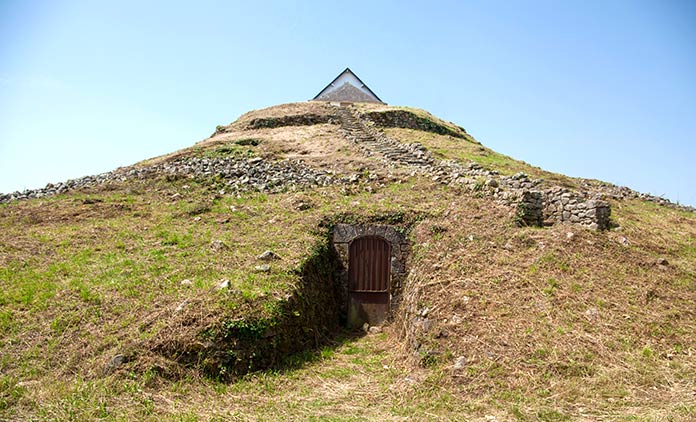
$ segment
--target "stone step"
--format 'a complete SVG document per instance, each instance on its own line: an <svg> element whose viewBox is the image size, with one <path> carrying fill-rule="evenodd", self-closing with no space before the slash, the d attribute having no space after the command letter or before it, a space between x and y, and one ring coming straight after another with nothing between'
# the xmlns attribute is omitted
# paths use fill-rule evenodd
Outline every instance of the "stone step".
<svg viewBox="0 0 696 422"><path fill-rule="evenodd" d="M379 154L386 160L401 164L419 166L428 166L432 164L432 159L423 156L425 148L422 147L417 149L401 147L399 143L380 137L373 136L357 117L348 109L343 108L338 110L338 115L344 135L355 142L360 144L364 153L369 156L375 153Z"/></svg>

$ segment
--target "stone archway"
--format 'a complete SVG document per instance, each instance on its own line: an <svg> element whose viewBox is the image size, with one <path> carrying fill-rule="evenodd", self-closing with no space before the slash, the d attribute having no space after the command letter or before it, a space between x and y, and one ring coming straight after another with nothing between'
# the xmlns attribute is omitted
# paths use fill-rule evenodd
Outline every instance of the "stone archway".
<svg viewBox="0 0 696 422"><path fill-rule="evenodd" d="M380 225L360 225L338 224L333 228L333 244L344 268L340 277L344 299L342 307L349 327L359 327L366 323L370 325L379 325L389 317L391 311L398 305L402 283L406 276L406 259L410 246L405 237L392 226Z"/></svg>
<svg viewBox="0 0 696 422"><path fill-rule="evenodd" d="M350 244L348 269L349 279L349 296L348 311L349 321L361 320L373 325L381 324L386 318L389 313L390 298L391 248L389 242L378 236L365 236L354 239Z"/></svg>

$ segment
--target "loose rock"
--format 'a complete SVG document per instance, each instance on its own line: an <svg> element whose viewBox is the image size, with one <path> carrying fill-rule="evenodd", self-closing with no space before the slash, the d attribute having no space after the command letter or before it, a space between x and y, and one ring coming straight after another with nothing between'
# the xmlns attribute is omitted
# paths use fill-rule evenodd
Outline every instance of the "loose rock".
<svg viewBox="0 0 696 422"><path fill-rule="evenodd" d="M125 355L121 354L116 354L110 361L107 365L104 371L105 375L108 375L127 362L127 358Z"/></svg>
<svg viewBox="0 0 696 422"><path fill-rule="evenodd" d="M267 250L257 257L258 260L266 261L270 261L280 259L280 256L279 256L271 250Z"/></svg>
<svg viewBox="0 0 696 422"><path fill-rule="evenodd" d="M464 369L466 366L467 360L465 356L461 356L457 358L456 357L453 367L453 369L458 370Z"/></svg>
<svg viewBox="0 0 696 422"><path fill-rule="evenodd" d="M211 242L210 247L215 251L220 251L226 249L227 249L227 247L222 240L215 240Z"/></svg>

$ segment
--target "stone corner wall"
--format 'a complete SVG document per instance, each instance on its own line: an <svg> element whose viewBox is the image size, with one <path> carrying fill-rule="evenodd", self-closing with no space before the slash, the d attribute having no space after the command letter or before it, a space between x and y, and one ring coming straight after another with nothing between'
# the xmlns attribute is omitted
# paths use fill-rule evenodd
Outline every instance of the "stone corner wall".
<svg viewBox="0 0 696 422"><path fill-rule="evenodd" d="M521 226L534 226L539 227L543 225L544 219L544 202L543 193L539 191L523 191L517 205L516 216L516 223Z"/></svg>
<svg viewBox="0 0 696 422"><path fill-rule="evenodd" d="M564 188L557 187L545 191L544 218L544 224L550 225L557 223L570 223L579 224L594 230L605 230L610 228L610 221L611 211L610 204L606 201L595 198L586 198L577 193L572 192Z"/></svg>
<svg viewBox="0 0 696 422"><path fill-rule="evenodd" d="M593 230L608 230L611 226L611 211L610 204L606 201L595 197L591 197L586 193L574 192L558 186L543 191L526 187L519 189L509 189L503 192L498 192L497 197L502 203L516 207L515 221L519 226L533 226L537 227L548 226L560 223L566 223L577 224Z"/></svg>

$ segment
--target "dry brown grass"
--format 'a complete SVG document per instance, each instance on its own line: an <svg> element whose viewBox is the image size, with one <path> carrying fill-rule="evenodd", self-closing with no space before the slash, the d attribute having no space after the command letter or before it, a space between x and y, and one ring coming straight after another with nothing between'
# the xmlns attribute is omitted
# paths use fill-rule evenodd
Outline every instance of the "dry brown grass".
<svg viewBox="0 0 696 422"><path fill-rule="evenodd" d="M618 206L617 221L633 220L624 231L597 233L564 224L546 229L516 228L501 223L505 211L487 212L485 217L463 213L459 207L452 207L447 218L422 223L416 233L418 250L413 268L417 306L430 308L429 317L436 324L428 332L420 333L417 340L445 354L449 363L461 355L468 361L465 369L452 372L451 387L464 395L473 395L509 408L510 414L531 416L545 411L560 417L599 419L627 417L693 419L696 405L693 353L696 349L696 330L694 326L696 290L693 267L694 255L684 256L683 250L695 246L695 216L637 202ZM658 257L667 258L669 265L658 265ZM434 236L430 228L434 225L441 227Z"/></svg>

